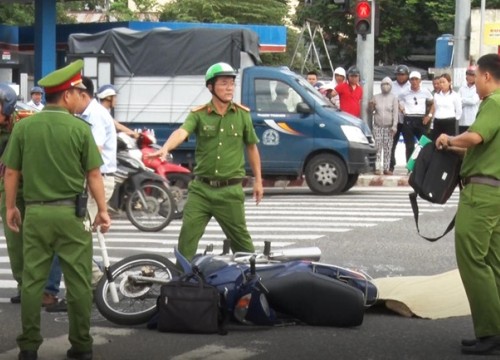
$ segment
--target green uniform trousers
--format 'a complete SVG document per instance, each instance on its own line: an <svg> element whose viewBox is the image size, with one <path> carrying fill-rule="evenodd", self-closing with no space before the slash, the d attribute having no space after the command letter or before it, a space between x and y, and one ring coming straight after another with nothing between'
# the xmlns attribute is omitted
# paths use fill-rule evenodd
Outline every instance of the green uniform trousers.
<svg viewBox="0 0 500 360"><path fill-rule="evenodd" d="M500 335L500 187L477 184L469 184L461 192L456 218L455 242L457 262L459 270L470 305L475 333L477 337Z"/></svg>
<svg viewBox="0 0 500 360"><path fill-rule="evenodd" d="M40 333L40 313L41 305L40 301L53 259L54 253L58 254L65 280L69 322L69 341L75 351L90 351L92 347L92 338L90 334L90 319L92 303L91 277L92 267L92 235L89 229L85 228L84 219L76 217L74 206L38 205L27 205L23 229L24 251L24 263L21 298L22 334L18 336L17 341L20 350L37 350L43 339Z"/></svg>
<svg viewBox="0 0 500 360"><path fill-rule="evenodd" d="M221 227L226 237L230 240L231 248L232 252L254 252L255 250L252 240L246 226L244 204L245 196L241 184L217 188L212 187L195 179L189 184L188 198L184 210L182 227L180 233L178 247L179 251L189 260L195 255L197 250L199 241L203 234L208 223L213 216Z"/></svg>
<svg viewBox="0 0 500 360"><path fill-rule="evenodd" d="M12 231L7 225L6 216L5 193L2 191L0 202L0 212L3 222L8 254L12 273L14 279L17 283L19 287L22 283L23 261L23 246L22 229L17 233ZM24 219L25 207L23 198L19 196L16 200L16 205L20 212L23 219Z"/></svg>

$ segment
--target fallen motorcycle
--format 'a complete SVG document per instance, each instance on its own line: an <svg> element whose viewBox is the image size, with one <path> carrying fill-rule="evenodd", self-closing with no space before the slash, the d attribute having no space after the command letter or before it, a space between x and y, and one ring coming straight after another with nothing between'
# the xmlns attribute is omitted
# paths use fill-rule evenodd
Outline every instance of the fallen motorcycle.
<svg viewBox="0 0 500 360"><path fill-rule="evenodd" d="M95 299L98 310L108 320L120 325L135 325L147 322L158 311L156 306L161 286L185 273L190 273L194 269L201 274L207 283L217 288L219 292L225 295L229 313L237 320L244 323L252 323L248 316L251 293L246 293L247 298L242 301L242 290L250 284L254 289L255 275L259 277L257 282L265 296L258 294L257 302L267 301L270 307L278 313L294 318L311 325L348 326L356 326L362 323L365 309L377 302L378 290L366 274L337 266L318 262L321 252L318 248L302 248L271 251L269 242L267 242L263 254L242 253L215 255L208 248L203 255L196 256L191 263L175 250L175 256L183 272L168 259L157 254L138 254L123 259L109 268L109 276L101 278L95 293ZM118 298L113 300L111 289L116 286Z"/></svg>
<svg viewBox="0 0 500 360"><path fill-rule="evenodd" d="M176 204L166 179L156 174L150 170L139 160L129 154L126 144L120 141L118 137L119 151L117 155L118 168L115 174L115 188L112 196L107 205L116 211L125 211L128 218L135 227L142 231L152 232L161 230L169 224L177 210Z"/></svg>

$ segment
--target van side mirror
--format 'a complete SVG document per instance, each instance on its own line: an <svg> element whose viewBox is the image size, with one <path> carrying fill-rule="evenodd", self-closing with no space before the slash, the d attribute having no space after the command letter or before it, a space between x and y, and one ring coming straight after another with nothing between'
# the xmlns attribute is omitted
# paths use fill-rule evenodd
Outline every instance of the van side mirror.
<svg viewBox="0 0 500 360"><path fill-rule="evenodd" d="M304 102L301 102L297 104L296 109L298 113L304 114L308 114L313 112L309 105L308 104Z"/></svg>

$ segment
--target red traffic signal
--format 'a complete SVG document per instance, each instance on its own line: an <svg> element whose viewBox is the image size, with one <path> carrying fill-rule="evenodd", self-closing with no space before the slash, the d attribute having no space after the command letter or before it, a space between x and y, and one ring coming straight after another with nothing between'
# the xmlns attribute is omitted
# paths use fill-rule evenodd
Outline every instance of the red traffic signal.
<svg viewBox="0 0 500 360"><path fill-rule="evenodd" d="M357 1L355 8L355 34L366 35L371 33L371 24L372 10L371 1Z"/></svg>

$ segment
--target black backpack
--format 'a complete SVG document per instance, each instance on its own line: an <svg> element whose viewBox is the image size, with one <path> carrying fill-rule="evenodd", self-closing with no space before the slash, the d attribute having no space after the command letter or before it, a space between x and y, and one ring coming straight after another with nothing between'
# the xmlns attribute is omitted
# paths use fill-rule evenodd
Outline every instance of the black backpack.
<svg viewBox="0 0 500 360"><path fill-rule="evenodd" d="M460 171L462 160L459 154L452 151L442 150L438 150L433 143L429 143L422 148L415 162L415 166L409 177L409 185L415 190L409 196L416 224L417 230L420 236L429 241L435 241L446 235L454 227L455 217L454 217L443 234L439 237L429 238L421 235L418 224L418 212L417 195L430 202L440 204L445 204L454 191L458 184L461 189L460 178Z"/></svg>

